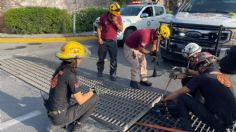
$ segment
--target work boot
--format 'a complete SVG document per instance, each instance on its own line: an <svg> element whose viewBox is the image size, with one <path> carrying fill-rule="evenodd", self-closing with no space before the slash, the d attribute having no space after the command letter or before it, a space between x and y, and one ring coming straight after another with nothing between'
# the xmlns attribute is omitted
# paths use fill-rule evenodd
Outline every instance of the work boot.
<svg viewBox="0 0 236 132"><path fill-rule="evenodd" d="M137 81L130 81L130 84L131 88L138 89L140 89L139 85Z"/></svg>
<svg viewBox="0 0 236 132"><path fill-rule="evenodd" d="M77 121L74 125L73 129L69 130L72 132L78 132L82 131L84 124L85 123L78 122Z"/></svg>
<svg viewBox="0 0 236 132"><path fill-rule="evenodd" d="M111 82L112 81L116 81L116 79L117 79L115 75L110 75Z"/></svg>
<svg viewBox="0 0 236 132"><path fill-rule="evenodd" d="M140 81L140 84L144 86L152 86L152 83L147 80L145 81Z"/></svg>
<svg viewBox="0 0 236 132"><path fill-rule="evenodd" d="M102 75L102 72L98 72L97 75L98 78L102 77L103 73Z"/></svg>

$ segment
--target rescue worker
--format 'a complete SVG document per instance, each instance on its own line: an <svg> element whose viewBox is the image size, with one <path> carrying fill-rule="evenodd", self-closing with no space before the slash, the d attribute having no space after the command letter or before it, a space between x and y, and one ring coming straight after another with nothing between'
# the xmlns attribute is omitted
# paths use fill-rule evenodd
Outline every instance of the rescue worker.
<svg viewBox="0 0 236 132"><path fill-rule="evenodd" d="M201 52L202 49L198 44L194 43L190 43L186 45L182 51L183 56L188 59L188 63L187 68L190 68L191 70L192 63L194 59L199 52Z"/></svg>
<svg viewBox="0 0 236 132"><path fill-rule="evenodd" d="M223 73L230 74L236 74L236 61L235 63L236 57L236 46L232 46L234 47L231 47L228 53L228 55L227 55L221 59L219 64L220 64L221 69L220 69Z"/></svg>
<svg viewBox="0 0 236 132"><path fill-rule="evenodd" d="M206 124L213 128L218 132L223 132L227 128L231 127L236 119L236 101L234 96L230 89L231 89L232 84L230 80L216 68L215 64L212 58L213 57L210 53L204 52L200 52L196 57L194 61L194 66L200 75L195 77L189 81L186 85L165 97L163 101L167 101L177 100L177 106L178 116L183 119L182 121L184 129L188 131L192 131L191 124L189 120L189 112L191 112L195 115ZM198 89L206 102L203 103L189 95L188 93L194 92Z"/></svg>
<svg viewBox="0 0 236 132"><path fill-rule="evenodd" d="M158 40L157 36L159 36L158 30L152 29L141 29L139 30L138 30L129 35L126 40L124 46L124 54L126 59L130 62L131 66L131 78L130 85L132 88L139 89L140 87L138 83L138 76L140 76L140 84L146 86L150 86L153 84L147 80L147 63L145 55L150 55L154 57L157 57L156 48L157 50L157 40ZM150 43L152 47L151 51L146 49L145 49Z"/></svg>
<svg viewBox="0 0 236 132"><path fill-rule="evenodd" d="M195 57L196 57L198 53L200 53L202 49L198 44L194 43L190 43L186 45L182 51L182 54L188 61L186 69L185 67L179 67L176 69L174 70L182 71L179 73L181 73L180 75L176 75L177 79L181 79L181 82L183 86L190 80L195 76L199 75L199 73L197 71L193 70L193 61Z"/></svg>
<svg viewBox="0 0 236 132"><path fill-rule="evenodd" d="M232 46L229 51L228 54L219 61L220 69L220 71L224 73L228 77L232 80L236 79L235 78L236 70L236 61L235 63L236 57L236 46ZM236 85L236 83L233 83L233 88L235 89L232 89L232 91L234 94L235 96L236 94L236 89L235 91Z"/></svg>
<svg viewBox="0 0 236 132"><path fill-rule="evenodd" d="M62 46L61 51L56 54L56 55L62 62L60 66L56 70L51 80L51 87L49 93L49 97L46 103L46 107L48 111L48 116L54 125L67 125L71 123L76 121L77 125L85 123L88 118L95 108L98 101L98 96L96 95L94 90L90 90L90 91L86 93L82 93L78 80L76 77L76 69L84 57L85 57L90 53L85 46L77 42L71 41ZM76 103L74 104L70 101L73 96Z"/></svg>
<svg viewBox="0 0 236 132"><path fill-rule="evenodd" d="M117 33L122 31L123 29L123 25L122 20L120 14L120 5L116 2L114 2L110 4L108 8L108 12L104 14L100 17L100 19L97 30L98 40L99 47L98 50L98 55L99 59L97 63L97 68L98 72L97 76L100 77L102 77L104 68L104 60L106 57L107 51L108 51L110 58L110 78L113 82L114 81L116 80L117 62L117 54L118 50L117 45Z"/></svg>

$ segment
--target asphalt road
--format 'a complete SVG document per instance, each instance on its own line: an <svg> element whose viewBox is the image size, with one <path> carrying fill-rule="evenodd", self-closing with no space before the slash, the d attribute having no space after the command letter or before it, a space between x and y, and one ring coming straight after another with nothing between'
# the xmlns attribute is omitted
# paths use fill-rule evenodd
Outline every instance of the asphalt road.
<svg viewBox="0 0 236 132"><path fill-rule="evenodd" d="M16 132L14 131L23 132L28 131L32 132L37 131L46 131L49 121L46 115L46 112L43 106L42 101L39 90L9 74L4 71L0 70L0 131L7 132ZM23 57L33 62L39 63L48 67L54 69L59 65L60 61L55 57L55 53L60 50L63 43L9 43L11 44L4 43L0 43L0 59L4 59L14 57ZM164 74L162 76L153 78L149 78L153 85L152 87L142 87L142 89L155 91L159 92L165 88L168 81L168 72L172 67L181 64L170 62L164 62L160 58L160 66L157 71ZM97 68L96 69L97 53L97 43L94 41L87 41L83 42L91 51L92 57L83 60L80 66L80 71L87 74L91 76L96 76ZM123 49L119 47L118 64L118 71L117 73L118 79L116 82L112 82L129 88L130 76L130 69L129 64L126 60L123 55ZM87 128L83 129L86 131L104 131L109 129L98 123L90 119ZM173 80L168 87L168 91L173 91L181 87L181 82L178 80ZM104 79L109 80L109 62L110 61L106 61L104 75L105 73ZM151 62L151 58L147 56L148 62L148 72L151 76L152 73L153 65ZM234 85L236 80L235 77L232 77ZM109 60L108 55L107 58Z"/></svg>

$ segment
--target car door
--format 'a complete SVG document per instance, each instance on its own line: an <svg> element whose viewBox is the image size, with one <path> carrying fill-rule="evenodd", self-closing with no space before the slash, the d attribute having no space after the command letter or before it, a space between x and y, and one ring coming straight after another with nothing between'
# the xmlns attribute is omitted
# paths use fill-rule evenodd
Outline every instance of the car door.
<svg viewBox="0 0 236 132"><path fill-rule="evenodd" d="M137 23L139 29L142 28L152 28L152 20L154 16L154 11L152 6L148 6L144 8L140 14L140 19L142 19L138 22Z"/></svg>
<svg viewBox="0 0 236 132"><path fill-rule="evenodd" d="M151 21L153 22L151 23L152 25L151 24L152 28L156 28L159 27L160 23L158 22L162 21L165 15L165 11L164 7L160 6L154 6L154 17L152 17Z"/></svg>

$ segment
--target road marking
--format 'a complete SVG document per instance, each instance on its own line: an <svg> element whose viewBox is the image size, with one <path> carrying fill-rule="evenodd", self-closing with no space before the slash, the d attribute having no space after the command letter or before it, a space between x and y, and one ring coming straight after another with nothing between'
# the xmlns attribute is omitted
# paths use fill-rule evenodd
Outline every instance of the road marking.
<svg viewBox="0 0 236 132"><path fill-rule="evenodd" d="M31 112L27 114L17 117L14 119L13 119L3 122L0 123L0 131L5 129L9 127L19 123L25 120L27 120L36 116L40 115L42 113L39 111L35 111Z"/></svg>
<svg viewBox="0 0 236 132"><path fill-rule="evenodd" d="M37 43L52 42L59 42L74 41L82 41L95 40L98 38L94 36L82 36L80 37L67 37L51 38L0 38L0 42L9 43L21 42L28 43Z"/></svg>

